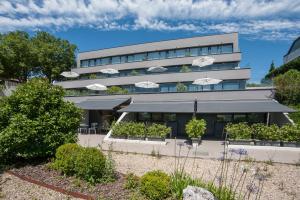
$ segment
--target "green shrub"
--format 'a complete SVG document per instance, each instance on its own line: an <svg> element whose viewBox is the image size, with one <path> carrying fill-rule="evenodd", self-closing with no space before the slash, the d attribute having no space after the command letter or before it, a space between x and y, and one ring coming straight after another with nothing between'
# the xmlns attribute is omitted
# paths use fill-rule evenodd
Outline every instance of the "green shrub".
<svg viewBox="0 0 300 200"><path fill-rule="evenodd" d="M193 118L187 123L185 128L187 135L191 138L200 138L204 135L206 128L206 121L203 119L198 120L195 118Z"/></svg>
<svg viewBox="0 0 300 200"><path fill-rule="evenodd" d="M289 105L289 107L293 108L293 109L297 111L293 113L289 113L289 116L294 122L295 123L299 125L300 125L300 104L296 105Z"/></svg>
<svg viewBox="0 0 300 200"><path fill-rule="evenodd" d="M187 87L185 84L181 83L177 83L176 86L176 91L179 92L186 92L188 88Z"/></svg>
<svg viewBox="0 0 300 200"><path fill-rule="evenodd" d="M146 129L145 124L140 122L127 122L128 130L128 132L129 136L136 137L145 137L145 133Z"/></svg>
<svg viewBox="0 0 300 200"><path fill-rule="evenodd" d="M158 124L154 123L150 125L147 129L147 136L151 137L155 137L164 138L171 132L171 128L166 126L167 125Z"/></svg>
<svg viewBox="0 0 300 200"><path fill-rule="evenodd" d="M56 149L62 144L76 142L77 138L77 129L79 126L81 118L81 110L76 107L74 103L68 102L64 100L64 91L62 87L49 84L47 80L39 79L32 79L32 80L17 87L17 88L10 97L2 97L0 104L0 159L12 160L21 158L30 159L46 157L54 155Z"/></svg>
<svg viewBox="0 0 300 200"><path fill-rule="evenodd" d="M74 169L75 167L75 163L77 156L79 153L79 152L83 150L83 148L77 144L73 143L68 143L70 144L65 144L61 146L56 150L55 159L53 163L52 162L52 167L57 170L64 174L69 175L74 175L75 171Z"/></svg>
<svg viewBox="0 0 300 200"><path fill-rule="evenodd" d="M229 137L229 138L234 139L251 139L251 136L252 132L251 127L244 122L242 123L234 124L230 123L226 125L225 129Z"/></svg>
<svg viewBox="0 0 300 200"><path fill-rule="evenodd" d="M139 185L139 181L140 181L139 177L133 174L134 173L131 173L127 174L125 178L126 178L126 181L124 187L126 189L131 189L129 190L136 189Z"/></svg>
<svg viewBox="0 0 300 200"><path fill-rule="evenodd" d="M285 125L280 128L280 133L281 141L293 141L300 142L300 125L298 124L294 125Z"/></svg>
<svg viewBox="0 0 300 200"><path fill-rule="evenodd" d="M108 93L106 94L128 94L128 90L126 89L124 89L118 86L112 86L108 88L106 92Z"/></svg>
<svg viewBox="0 0 300 200"><path fill-rule="evenodd" d="M269 126L265 126L265 128L264 128L262 133L256 137L259 139L266 140L268 140L277 141L281 139L280 132L280 130L278 126L273 124Z"/></svg>
<svg viewBox="0 0 300 200"><path fill-rule="evenodd" d="M180 70L180 72L184 73L185 72L191 72L192 71L188 66L184 65L183 65Z"/></svg>
<svg viewBox="0 0 300 200"><path fill-rule="evenodd" d="M103 179L104 174L105 176L105 165L106 161L105 157L101 151L100 151L96 148L87 147L80 151L76 157L75 163L75 167L74 169L76 176L89 182L93 184L96 183L101 182Z"/></svg>
<svg viewBox="0 0 300 200"><path fill-rule="evenodd" d="M153 200L161 200L166 198L169 197L170 193L170 177L165 173L161 171L151 171L142 176L141 181L141 185L140 189L141 193L145 195L148 199Z"/></svg>

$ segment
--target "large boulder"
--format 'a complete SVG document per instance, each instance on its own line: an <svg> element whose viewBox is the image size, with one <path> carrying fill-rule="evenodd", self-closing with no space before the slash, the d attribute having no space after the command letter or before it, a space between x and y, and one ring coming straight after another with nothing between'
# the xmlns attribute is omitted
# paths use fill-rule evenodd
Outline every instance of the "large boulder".
<svg viewBox="0 0 300 200"><path fill-rule="evenodd" d="M183 200L216 200L212 193L205 189L200 187L190 186L186 186L188 187L183 190Z"/></svg>

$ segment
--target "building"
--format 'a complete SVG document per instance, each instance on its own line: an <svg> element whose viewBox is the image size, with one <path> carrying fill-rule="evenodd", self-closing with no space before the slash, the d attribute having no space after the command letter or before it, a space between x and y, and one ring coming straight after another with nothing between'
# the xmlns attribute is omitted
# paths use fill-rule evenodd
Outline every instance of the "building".
<svg viewBox="0 0 300 200"><path fill-rule="evenodd" d="M250 78L251 68L240 68L241 54L238 44L238 33L228 33L230 34L214 35L188 38L148 43L84 52L78 54L77 68L71 70L81 75L77 80L67 80L55 83L67 89L67 100L72 101L85 110L85 122L89 127L94 123L99 123L103 128L103 124L109 124L123 113L126 115L123 120L164 123L172 128L171 137L185 137L185 125L192 117L194 110L194 102L197 98L197 117L204 118L207 122L207 130L205 137L221 138L223 133L224 125L229 122L237 122L246 121L250 123L260 122L281 124L290 123L286 113L293 111L272 99L273 95L273 88L246 88L246 81ZM214 63L203 67L192 66L193 61L204 56L214 57ZM219 84L203 85L194 85L193 81L205 77L222 80ZM135 82L149 81L159 84L158 88L148 89L135 87ZM109 87L108 91L94 91L86 89L86 86L96 83ZM115 74L104 74L99 71L102 69L113 69L119 72ZM155 72L150 72L149 67L163 67L167 71ZM112 90L110 86L118 86L117 89Z"/></svg>
<svg viewBox="0 0 300 200"><path fill-rule="evenodd" d="M289 52L285 55L284 56L284 64L285 64L295 59L300 57L300 37L298 37L292 44L288 51Z"/></svg>

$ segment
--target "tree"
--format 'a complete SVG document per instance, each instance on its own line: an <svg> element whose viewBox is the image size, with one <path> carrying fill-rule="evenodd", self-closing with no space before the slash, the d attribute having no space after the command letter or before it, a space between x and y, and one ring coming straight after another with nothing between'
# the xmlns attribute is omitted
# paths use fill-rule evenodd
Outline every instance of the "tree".
<svg viewBox="0 0 300 200"><path fill-rule="evenodd" d="M55 79L60 79L60 72L67 71L71 69L71 67L75 65L75 52L77 49L76 45L70 43L66 40L59 39L46 32L38 32L32 39L33 44L35 48L34 49L35 54L37 57L37 67L35 68L35 72L40 73L46 76L51 83Z"/></svg>
<svg viewBox="0 0 300 200"><path fill-rule="evenodd" d="M77 131L81 118L81 110L72 103L64 100L64 90L59 86L54 86L50 84L44 79L37 79L35 78L25 84L18 86L15 92L10 97L3 97L0 101L0 159L8 161L21 158L23 159L42 158L52 156L55 152L56 148L65 143L74 142L77 140Z"/></svg>
<svg viewBox="0 0 300 200"><path fill-rule="evenodd" d="M275 68L275 65L273 60L272 62L269 69L269 73L271 73L274 69L275 71L276 66Z"/></svg>
<svg viewBox="0 0 300 200"><path fill-rule="evenodd" d="M295 105L299 104L300 100L300 71L299 71L292 69L285 73L278 76L274 78L274 82L276 89L276 99L281 102L287 104L291 104Z"/></svg>
<svg viewBox="0 0 300 200"><path fill-rule="evenodd" d="M268 78L270 78L278 76L278 75L283 74L288 71L292 69L294 69L300 71L300 57L298 58L296 58L296 59L289 62L279 67L274 69L273 71L268 73L265 77Z"/></svg>
<svg viewBox="0 0 300 200"><path fill-rule="evenodd" d="M25 82L33 68L35 60L33 50L33 48L30 37L26 32L17 31L15 32L11 32L0 37L0 77L6 79L16 79L20 82Z"/></svg>

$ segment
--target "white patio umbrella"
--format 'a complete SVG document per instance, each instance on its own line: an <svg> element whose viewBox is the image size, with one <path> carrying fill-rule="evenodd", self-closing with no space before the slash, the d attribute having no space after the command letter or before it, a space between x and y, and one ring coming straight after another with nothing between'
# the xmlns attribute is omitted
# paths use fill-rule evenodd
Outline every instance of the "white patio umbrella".
<svg viewBox="0 0 300 200"><path fill-rule="evenodd" d="M61 72L63 73L59 74L67 78L75 78L79 76L79 74L75 72L69 71L64 71L66 72Z"/></svg>
<svg viewBox="0 0 300 200"><path fill-rule="evenodd" d="M136 88L137 87L144 88L158 88L159 86L160 85L149 81L143 81L145 82L141 82L135 83Z"/></svg>
<svg viewBox="0 0 300 200"><path fill-rule="evenodd" d="M196 79L193 83L193 84L200 85L211 85L220 83L222 80L218 79L210 78L203 78L199 79Z"/></svg>
<svg viewBox="0 0 300 200"><path fill-rule="evenodd" d="M195 66L202 67L213 64L215 60L213 57L205 56L201 57L198 58L193 60L192 65Z"/></svg>
<svg viewBox="0 0 300 200"><path fill-rule="evenodd" d="M163 72L167 70L167 68L159 66L155 66L157 67L153 67L147 68L149 69L146 71L152 72L156 72L154 73L159 72Z"/></svg>
<svg viewBox="0 0 300 200"><path fill-rule="evenodd" d="M88 89L98 91L102 91L107 90L107 87L103 85L99 84L92 84L85 87Z"/></svg>
<svg viewBox="0 0 300 200"><path fill-rule="evenodd" d="M98 70L102 73L109 74L115 74L119 73L119 71L115 69L109 68L105 69Z"/></svg>

